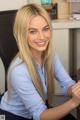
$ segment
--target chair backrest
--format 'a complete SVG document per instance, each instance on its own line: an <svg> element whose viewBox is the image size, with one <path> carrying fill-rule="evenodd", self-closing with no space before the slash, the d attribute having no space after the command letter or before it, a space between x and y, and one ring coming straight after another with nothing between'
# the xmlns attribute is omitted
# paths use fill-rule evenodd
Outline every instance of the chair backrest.
<svg viewBox="0 0 80 120"><path fill-rule="evenodd" d="M18 49L17 50L17 45L13 35L13 24L16 11L17 10L12 10L14 11L8 11L0 12L0 57L1 57L4 64L6 71L12 59L15 55Z"/></svg>
<svg viewBox="0 0 80 120"><path fill-rule="evenodd" d="M17 45L13 35L13 27L14 19L16 12L16 10L12 10L14 11L6 11L0 12L0 56L3 62L5 68L5 72L6 74L9 65L11 61L18 51Z"/></svg>

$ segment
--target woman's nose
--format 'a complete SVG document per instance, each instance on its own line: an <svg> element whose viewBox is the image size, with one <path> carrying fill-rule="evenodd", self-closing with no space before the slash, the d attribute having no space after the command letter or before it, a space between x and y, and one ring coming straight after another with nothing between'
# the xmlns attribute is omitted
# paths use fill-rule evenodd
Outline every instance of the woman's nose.
<svg viewBox="0 0 80 120"><path fill-rule="evenodd" d="M39 32L38 35L39 39L44 39L44 33L43 32Z"/></svg>

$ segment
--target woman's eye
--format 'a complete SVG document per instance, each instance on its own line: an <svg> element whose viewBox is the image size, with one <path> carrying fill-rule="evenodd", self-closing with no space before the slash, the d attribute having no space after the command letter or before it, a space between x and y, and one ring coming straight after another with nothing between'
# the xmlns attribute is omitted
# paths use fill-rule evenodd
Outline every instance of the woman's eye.
<svg viewBox="0 0 80 120"><path fill-rule="evenodd" d="M29 33L34 34L38 31L29 31Z"/></svg>
<svg viewBox="0 0 80 120"><path fill-rule="evenodd" d="M43 29L45 30L43 31L47 31L51 28L48 27Z"/></svg>

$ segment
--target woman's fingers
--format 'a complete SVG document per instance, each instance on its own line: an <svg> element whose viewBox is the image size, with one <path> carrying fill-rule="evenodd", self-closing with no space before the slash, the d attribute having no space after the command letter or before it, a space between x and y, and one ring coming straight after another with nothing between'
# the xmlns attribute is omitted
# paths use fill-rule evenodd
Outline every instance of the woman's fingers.
<svg viewBox="0 0 80 120"><path fill-rule="evenodd" d="M73 86L72 87L72 96L78 98L76 99L80 99L80 82L78 82Z"/></svg>

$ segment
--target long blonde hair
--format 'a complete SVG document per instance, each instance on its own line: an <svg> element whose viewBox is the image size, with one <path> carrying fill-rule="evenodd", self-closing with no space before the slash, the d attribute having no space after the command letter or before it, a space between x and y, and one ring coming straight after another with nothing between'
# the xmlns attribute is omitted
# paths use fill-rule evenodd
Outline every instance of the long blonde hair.
<svg viewBox="0 0 80 120"><path fill-rule="evenodd" d="M42 6L34 4L29 4L24 6L20 9L19 9L16 15L14 24L13 33L14 31L14 36L17 42L19 50L19 53L22 59L26 64L28 68L30 74L32 78L32 81L34 85L44 101L45 101L45 95L43 87L41 82L40 77L37 71L35 63L32 57L32 55L30 49L28 45L27 38L28 34L28 30L30 23L31 20L33 16L39 15L43 17L47 22L50 27L50 28L52 32L52 27L50 18L47 12ZM50 40L50 42L45 52L44 53L44 61L45 61L44 65L46 70L48 83L48 101L50 103L49 101L51 101L53 93L54 88L53 85L54 76L53 72L52 61L53 54L52 45L52 40Z"/></svg>

